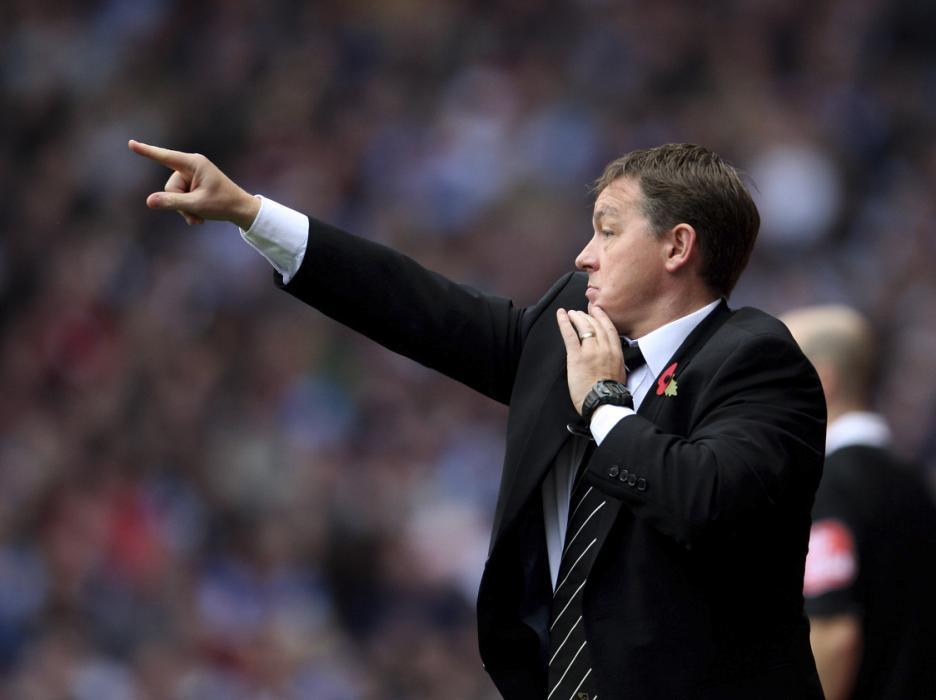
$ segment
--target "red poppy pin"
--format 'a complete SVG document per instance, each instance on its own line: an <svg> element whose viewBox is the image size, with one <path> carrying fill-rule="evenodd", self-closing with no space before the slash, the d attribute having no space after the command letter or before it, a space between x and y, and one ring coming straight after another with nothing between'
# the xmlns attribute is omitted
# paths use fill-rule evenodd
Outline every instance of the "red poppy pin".
<svg viewBox="0 0 936 700"><path fill-rule="evenodd" d="M678 364L674 362L668 367L664 371L660 376L657 383L656 395L661 396L677 396L677 383L674 377Z"/></svg>

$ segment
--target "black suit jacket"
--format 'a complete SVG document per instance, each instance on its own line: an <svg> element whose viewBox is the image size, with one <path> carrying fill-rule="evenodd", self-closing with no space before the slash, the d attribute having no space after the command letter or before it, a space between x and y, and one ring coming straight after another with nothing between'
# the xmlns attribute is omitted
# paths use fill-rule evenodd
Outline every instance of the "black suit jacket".
<svg viewBox="0 0 936 700"><path fill-rule="evenodd" d="M817 376L781 323L754 309L730 311L724 303L694 330L675 355L677 392L673 397L651 390L636 416L621 420L590 458L587 479L612 498L617 514L584 589L583 612L601 700L621 698L821 698L802 608L802 576L810 523L809 514L821 470L825 423L824 401ZM449 281L396 252L311 219L308 253L286 290L330 316L386 346L510 406L506 450L490 550L478 598L479 642L486 669L506 699L541 700L546 696L546 645L551 590L539 487L568 434L564 426L577 419L566 383L565 352L555 319L556 308L585 309L585 275L573 272L560 279L537 304L524 308ZM638 478L620 481L623 468Z"/></svg>

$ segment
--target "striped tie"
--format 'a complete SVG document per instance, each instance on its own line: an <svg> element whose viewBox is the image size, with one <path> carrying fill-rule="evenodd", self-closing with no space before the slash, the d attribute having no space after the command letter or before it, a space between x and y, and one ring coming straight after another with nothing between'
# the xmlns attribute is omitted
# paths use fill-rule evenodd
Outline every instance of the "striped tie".
<svg viewBox="0 0 936 700"><path fill-rule="evenodd" d="M572 493L565 542L552 603L551 618L547 700L598 700L592 673L592 665L582 617L582 591L605 534L611 525L606 496L599 490L589 485L584 478L586 467L593 451L591 445L582 460ZM645 363L638 347L625 345L625 360L629 373Z"/></svg>

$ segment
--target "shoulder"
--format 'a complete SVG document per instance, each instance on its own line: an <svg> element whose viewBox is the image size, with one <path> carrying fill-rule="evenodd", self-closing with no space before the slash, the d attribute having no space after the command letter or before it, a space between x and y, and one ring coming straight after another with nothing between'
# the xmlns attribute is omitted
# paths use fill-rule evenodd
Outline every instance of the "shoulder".
<svg viewBox="0 0 936 700"><path fill-rule="evenodd" d="M777 318L758 309L746 307L729 312L729 316L713 335L705 349L711 360L726 368L739 364L746 372L755 369L771 374L786 374L790 372L803 378L811 385L819 386L818 376L813 366L803 353L785 325Z"/></svg>
<svg viewBox="0 0 936 700"><path fill-rule="evenodd" d="M739 363L747 368L762 366L766 368L785 366L792 366L818 383L818 378L811 364L802 352L785 325L777 318L761 310L750 307L727 311L725 319L712 334L700 353L717 366L729 366Z"/></svg>
<svg viewBox="0 0 936 700"><path fill-rule="evenodd" d="M569 272L558 279L551 286L535 303L522 308L520 315L520 335L525 339L532 335L562 347L561 334L552 332L555 328L555 312L557 308L576 309L584 309L586 300L584 295L587 284L587 278L583 273Z"/></svg>
<svg viewBox="0 0 936 700"><path fill-rule="evenodd" d="M587 285L587 277L584 273L576 272L569 272L564 275L554 282L535 304L526 307L525 314L528 319L533 320L538 319L544 311L561 307L569 309L584 309L586 304L585 292Z"/></svg>
<svg viewBox="0 0 936 700"><path fill-rule="evenodd" d="M736 401L743 397L758 401L771 411L783 409L810 416L810 432L815 431L815 445L821 452L824 446L825 420L825 402L819 378L813 366L802 352L784 324L775 317L754 308L742 308L729 313L699 352L692 368L703 377L700 381L714 400Z"/></svg>
<svg viewBox="0 0 936 700"><path fill-rule="evenodd" d="M568 305L573 307L586 305L585 291L586 291L588 278L586 273L582 272L572 272L565 275L557 281L556 285L561 285L562 289L561 295L563 302L568 302Z"/></svg>
<svg viewBox="0 0 936 700"><path fill-rule="evenodd" d="M852 470L870 467L889 469L897 467L897 459L887 450L881 447L862 444L851 444L832 451L826 457L827 464L837 472L847 473Z"/></svg>
<svg viewBox="0 0 936 700"><path fill-rule="evenodd" d="M779 319L763 311L752 307L743 307L732 311L730 317L722 328L725 335L739 342L759 340L769 342L773 341L799 349L787 327Z"/></svg>
<svg viewBox="0 0 936 700"><path fill-rule="evenodd" d="M529 308L544 307L551 305L564 305L575 308L586 301L584 294L587 286L587 274L580 272L568 272L557 279L541 297L538 301Z"/></svg>
<svg viewBox="0 0 936 700"><path fill-rule="evenodd" d="M862 444L853 444L834 450L826 456L824 478L820 489L834 493L852 492L858 497L870 500L885 498L889 500L896 500L909 507L922 494L929 503L928 486L924 477L924 470L921 465L906 461L887 448Z"/></svg>

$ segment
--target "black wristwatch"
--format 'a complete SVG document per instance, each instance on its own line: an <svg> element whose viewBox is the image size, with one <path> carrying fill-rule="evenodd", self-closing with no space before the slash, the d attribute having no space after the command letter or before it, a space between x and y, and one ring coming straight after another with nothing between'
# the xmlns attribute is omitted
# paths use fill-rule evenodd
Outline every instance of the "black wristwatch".
<svg viewBox="0 0 936 700"><path fill-rule="evenodd" d="M624 384L614 380L606 379L596 382L584 400L582 407L582 418L585 423L589 423L595 410L602 405L611 405L622 406L633 409L633 399L631 394Z"/></svg>

